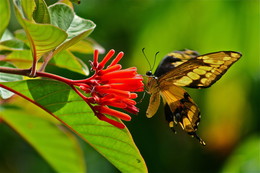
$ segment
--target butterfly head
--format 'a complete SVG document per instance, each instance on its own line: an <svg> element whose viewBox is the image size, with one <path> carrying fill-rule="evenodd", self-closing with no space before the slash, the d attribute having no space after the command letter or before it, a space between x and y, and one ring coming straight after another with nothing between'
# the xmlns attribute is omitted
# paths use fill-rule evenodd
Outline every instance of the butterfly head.
<svg viewBox="0 0 260 173"><path fill-rule="evenodd" d="M147 71L146 74L146 76L150 77L154 75L153 74L152 71Z"/></svg>

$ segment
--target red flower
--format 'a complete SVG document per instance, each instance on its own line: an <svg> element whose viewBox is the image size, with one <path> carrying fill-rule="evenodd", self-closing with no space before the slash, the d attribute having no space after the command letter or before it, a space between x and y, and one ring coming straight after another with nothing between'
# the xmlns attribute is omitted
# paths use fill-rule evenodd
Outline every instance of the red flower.
<svg viewBox="0 0 260 173"><path fill-rule="evenodd" d="M122 69L121 65L116 63L120 61L124 54L123 52L118 53L118 54L110 64L105 68L106 63L110 60L115 53L115 52L112 48L107 54L104 58L99 64L98 59L98 50L95 50L94 55L94 59L92 63L92 70L95 71L94 75L88 79L77 81L76 85L77 85L86 93L90 93L91 97L84 97L85 101L89 104L95 114L99 119L107 122L119 128L125 128L124 124L111 119L106 116L107 115L113 116L121 119L126 121L130 121L131 117L127 114L110 108L113 107L120 108L128 112L135 114L139 112L138 108L136 107L136 103L133 99L137 98L137 94L133 92L139 92L143 91L144 84L142 76L137 73L137 68L133 67L126 69Z"/></svg>

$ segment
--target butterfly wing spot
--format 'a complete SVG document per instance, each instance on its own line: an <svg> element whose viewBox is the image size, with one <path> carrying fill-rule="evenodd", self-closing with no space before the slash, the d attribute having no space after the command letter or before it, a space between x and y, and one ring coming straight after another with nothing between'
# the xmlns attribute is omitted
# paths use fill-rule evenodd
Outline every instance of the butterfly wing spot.
<svg viewBox="0 0 260 173"><path fill-rule="evenodd" d="M207 66L199 66L198 69L201 69L206 71L210 71L212 68L213 67Z"/></svg>
<svg viewBox="0 0 260 173"><path fill-rule="evenodd" d="M190 72L186 75L189 77L194 80L198 80L200 77L201 76L193 72Z"/></svg>
<svg viewBox="0 0 260 173"><path fill-rule="evenodd" d="M178 53L172 52L174 53L169 53L168 56L170 56L181 59L182 57L182 55Z"/></svg>
<svg viewBox="0 0 260 173"><path fill-rule="evenodd" d="M193 81L190 77L187 76L183 76L182 78L177 81L176 80L176 85L183 86L191 84Z"/></svg>
<svg viewBox="0 0 260 173"><path fill-rule="evenodd" d="M201 83L205 85L208 79L207 78L203 78L199 81L201 81Z"/></svg>
<svg viewBox="0 0 260 173"><path fill-rule="evenodd" d="M180 123L180 124L185 131L188 132L193 132L195 130L192 125L190 120L185 116L184 118L183 116L182 123Z"/></svg>
<svg viewBox="0 0 260 173"><path fill-rule="evenodd" d="M238 59L239 57L240 59L241 55L240 53L232 52L231 52L230 56Z"/></svg>
<svg viewBox="0 0 260 173"><path fill-rule="evenodd" d="M169 126L174 133L177 134L176 130L174 128L174 124L176 124L172 121L170 121L169 124Z"/></svg>
<svg viewBox="0 0 260 173"><path fill-rule="evenodd" d="M221 70L219 69L212 69L211 72L217 75L221 74ZM227 67L225 66L224 66L222 67Z"/></svg>
<svg viewBox="0 0 260 173"><path fill-rule="evenodd" d="M206 79L207 78L210 78L212 75L213 74L209 72L205 74Z"/></svg>
<svg viewBox="0 0 260 173"><path fill-rule="evenodd" d="M231 60L231 57L227 56L226 56L222 59L225 61L227 61Z"/></svg>
<svg viewBox="0 0 260 173"><path fill-rule="evenodd" d="M193 72L199 75L203 75L207 72L205 70L199 69L194 69Z"/></svg>
<svg viewBox="0 0 260 173"><path fill-rule="evenodd" d="M218 60L207 59L202 61L205 63L218 65L224 64L224 61Z"/></svg>

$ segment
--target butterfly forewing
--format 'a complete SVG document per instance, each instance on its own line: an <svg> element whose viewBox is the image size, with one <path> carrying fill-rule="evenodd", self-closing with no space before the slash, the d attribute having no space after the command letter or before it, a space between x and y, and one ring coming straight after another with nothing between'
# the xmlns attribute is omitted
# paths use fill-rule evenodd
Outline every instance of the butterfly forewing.
<svg viewBox="0 0 260 173"><path fill-rule="evenodd" d="M241 57L241 54L237 52L229 51L220 51L222 52L211 53L199 56L192 58L185 62L181 64L164 75L160 77L158 82L160 83L167 82L165 81L170 82L169 81L178 86L184 86L194 88L203 88L208 87L215 83L226 72L229 67Z"/></svg>

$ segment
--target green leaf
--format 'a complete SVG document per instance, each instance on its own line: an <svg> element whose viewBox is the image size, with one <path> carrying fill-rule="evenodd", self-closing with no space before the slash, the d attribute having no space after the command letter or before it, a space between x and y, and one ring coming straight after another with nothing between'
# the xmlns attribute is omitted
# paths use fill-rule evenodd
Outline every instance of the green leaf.
<svg viewBox="0 0 260 173"><path fill-rule="evenodd" d="M29 21L23 17L24 15L22 12L22 8L20 5L20 0L14 0L15 13L18 20L24 29L28 38L32 52L33 52L33 57L35 57L38 59L44 54L54 49L59 45L67 38L67 34L62 30L52 25L48 24L37 24Z"/></svg>
<svg viewBox="0 0 260 173"><path fill-rule="evenodd" d="M9 0L1 0L0 7L0 17L1 21L0 28L0 38L1 38L3 33L4 33L5 30L8 25L10 18L10 7Z"/></svg>
<svg viewBox="0 0 260 173"><path fill-rule="evenodd" d="M0 82L6 82L13 81L22 80L22 76L16 75L5 73L1 73L0 78ZM13 93L5 89L0 87L0 96L4 99L10 98L13 94ZM15 68L15 66L7 62L1 61L0 62L0 67L6 67Z"/></svg>
<svg viewBox="0 0 260 173"><path fill-rule="evenodd" d="M51 65L55 65L59 67L68 69L69 70L77 72L83 74L88 74L89 72L88 67L84 64L79 62L79 61L73 54L68 51L65 50L57 54L50 60L49 64Z"/></svg>
<svg viewBox="0 0 260 173"><path fill-rule="evenodd" d="M30 21L34 20L33 19L33 15L32 17L33 13L34 9L35 11L36 5L34 1L35 0L23 0L21 1L20 1L22 6L22 10L25 18L29 20Z"/></svg>
<svg viewBox="0 0 260 173"><path fill-rule="evenodd" d="M20 50L29 49L29 48L25 43L20 40L14 39L10 39L12 40L7 40L0 42L0 50L11 50L9 51Z"/></svg>
<svg viewBox="0 0 260 173"><path fill-rule="evenodd" d="M52 24L61 28L67 32L68 36L68 37L64 43L57 48L54 53L55 54L61 51L66 49L71 46L75 44L89 35L94 29L96 25L92 22L92 21L81 18L75 14L74 13L70 7L64 4L55 4L51 6L50 5L49 9L51 17L51 22Z"/></svg>
<svg viewBox="0 0 260 173"><path fill-rule="evenodd" d="M49 8L51 19L51 24L60 28L65 31L67 31L70 26L72 22L74 17L74 13L70 7L64 4L55 4L51 6L49 6L48 10Z"/></svg>
<svg viewBox="0 0 260 173"><path fill-rule="evenodd" d="M99 44L94 40L90 38L86 38L82 40L81 40L75 44L73 45L69 48L67 49L73 52L77 52L85 54L92 54L96 48L97 49L98 49L101 54L105 53L105 49Z"/></svg>
<svg viewBox="0 0 260 173"><path fill-rule="evenodd" d="M2 113L2 120L15 130L19 134L50 164L57 172L86 172L83 154L79 144L74 136L70 132L65 129L61 127L60 128L49 121L45 119L39 117L32 114L28 114L20 109L5 109Z"/></svg>
<svg viewBox="0 0 260 173"><path fill-rule="evenodd" d="M19 29L15 31L14 34L15 38L16 38L23 41L24 42L28 42L25 31L23 29Z"/></svg>
<svg viewBox="0 0 260 173"><path fill-rule="evenodd" d="M0 40L0 41L4 41L9 40L14 38L13 34L7 29L6 29L3 34Z"/></svg>
<svg viewBox="0 0 260 173"><path fill-rule="evenodd" d="M32 55L30 50L23 50L19 51L14 51L7 55L5 59L6 61L11 62L17 67L20 68L30 68L32 63Z"/></svg>
<svg viewBox="0 0 260 173"><path fill-rule="evenodd" d="M49 80L39 80L31 80L15 82L0 83L0 86L7 88L11 88L16 91L16 93L28 100L29 98L34 103L38 105L47 111L59 120L65 125L70 128L98 151L122 172L148 172L145 163L133 141L131 135L127 129L119 129L103 121L100 121L93 113L87 104L68 86L60 82Z"/></svg>
<svg viewBox="0 0 260 173"><path fill-rule="evenodd" d="M50 17L48 9L46 4L44 0L34 0L36 4L36 8L34 12L33 13L33 17L35 21L35 22L39 23L43 23L50 24Z"/></svg>

